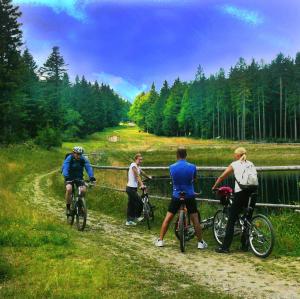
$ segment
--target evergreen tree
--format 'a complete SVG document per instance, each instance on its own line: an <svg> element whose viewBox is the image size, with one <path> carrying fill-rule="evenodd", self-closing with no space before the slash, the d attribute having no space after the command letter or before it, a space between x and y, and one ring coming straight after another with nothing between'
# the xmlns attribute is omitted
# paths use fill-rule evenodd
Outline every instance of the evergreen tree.
<svg viewBox="0 0 300 299"><path fill-rule="evenodd" d="M11 0L2 0L0 3L0 91L0 108L1 112L0 121L1 131L0 138L0 142L8 142L20 139L23 135L23 131L20 120L23 116L23 108L22 95L20 89L21 82L22 64L20 52L20 48L22 44L22 33L20 28L21 24L17 21L21 14L18 7L13 5Z"/></svg>
<svg viewBox="0 0 300 299"><path fill-rule="evenodd" d="M153 113L153 124L154 124L153 128L153 132L158 135L162 135L163 131L162 127L164 115L163 113L166 101L169 96L170 92L170 90L167 81L164 81L164 82L159 95L155 103L154 102Z"/></svg>
<svg viewBox="0 0 300 299"><path fill-rule="evenodd" d="M174 84L171 89L170 94L166 102L165 108L164 111L163 128L164 132L167 136L171 136L173 135L177 136L180 135L180 131L177 116L179 114L181 105L182 98L185 90L185 85L178 79L175 80Z"/></svg>

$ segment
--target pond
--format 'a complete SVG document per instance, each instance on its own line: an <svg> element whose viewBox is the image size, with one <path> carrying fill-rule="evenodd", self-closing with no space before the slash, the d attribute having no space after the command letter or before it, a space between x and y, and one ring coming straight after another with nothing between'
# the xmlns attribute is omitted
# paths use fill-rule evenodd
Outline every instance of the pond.
<svg viewBox="0 0 300 299"><path fill-rule="evenodd" d="M300 171L285 171L277 172L271 171L273 172L259 172L259 193L258 202L271 203L291 204L300 203ZM221 173L211 172L198 172L198 177L195 186L195 191L198 192L201 190L201 198L214 198L211 189L217 177ZM169 176L163 175L157 175L152 181L146 182L150 189L150 194L170 197L172 189L171 182ZM224 185L234 186L234 179L232 177L224 182Z"/></svg>

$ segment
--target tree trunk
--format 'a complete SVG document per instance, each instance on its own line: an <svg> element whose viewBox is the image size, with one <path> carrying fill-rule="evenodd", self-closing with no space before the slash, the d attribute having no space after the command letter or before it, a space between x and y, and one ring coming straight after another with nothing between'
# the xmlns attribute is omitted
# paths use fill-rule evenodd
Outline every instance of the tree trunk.
<svg viewBox="0 0 300 299"><path fill-rule="evenodd" d="M294 112L294 140L297 141L297 107L295 107Z"/></svg>
<svg viewBox="0 0 300 299"><path fill-rule="evenodd" d="M240 129L239 126L240 128L239 123L239 116L237 112L237 119L236 117L237 127L237 139L240 139Z"/></svg>
<svg viewBox="0 0 300 299"><path fill-rule="evenodd" d="M263 116L263 139L267 138L266 137L266 129L265 114L265 110L264 95L264 90L262 90L262 100Z"/></svg>
<svg viewBox="0 0 300 299"><path fill-rule="evenodd" d="M220 135L220 113L219 104L219 100L218 98L217 105L217 123L218 129L217 127L218 138Z"/></svg>
<svg viewBox="0 0 300 299"><path fill-rule="evenodd" d="M213 140L215 137L215 133L214 135L215 129L215 121L214 117L215 119L214 113L214 109L213 112Z"/></svg>
<svg viewBox="0 0 300 299"><path fill-rule="evenodd" d="M284 114L285 112L284 117L284 137L286 141L287 139L287 90L285 87L285 105Z"/></svg>
<svg viewBox="0 0 300 299"><path fill-rule="evenodd" d="M246 138L245 131L246 127L245 129L246 126L245 123L246 125L246 121L245 117L246 119L245 108L245 94L244 92L243 101L243 110L242 125L242 139L245 140Z"/></svg>
<svg viewBox="0 0 300 299"><path fill-rule="evenodd" d="M258 132L259 139L260 141L262 136L261 133L261 115L260 102L260 98L258 98Z"/></svg>
<svg viewBox="0 0 300 299"><path fill-rule="evenodd" d="M274 118L274 138L277 139L277 115L275 111Z"/></svg>
<svg viewBox="0 0 300 299"><path fill-rule="evenodd" d="M256 128L257 130L256 125L256 115L255 110L255 106L254 104L253 113L253 133L254 139L256 142L257 137L256 139Z"/></svg>
<svg viewBox="0 0 300 299"><path fill-rule="evenodd" d="M280 120L279 128L280 132L279 137L282 138L282 104L283 100L282 91L282 78L280 75L280 112L279 110L280 116L279 114Z"/></svg>

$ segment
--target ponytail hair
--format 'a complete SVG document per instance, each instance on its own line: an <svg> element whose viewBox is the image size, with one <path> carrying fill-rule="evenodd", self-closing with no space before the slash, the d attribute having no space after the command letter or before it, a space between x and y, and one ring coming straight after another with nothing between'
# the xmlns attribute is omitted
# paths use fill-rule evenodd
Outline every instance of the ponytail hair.
<svg viewBox="0 0 300 299"><path fill-rule="evenodd" d="M238 159L241 161L246 161L247 159L247 152L245 148L243 147L237 147L239 148L235 149L234 153L239 155L242 156Z"/></svg>

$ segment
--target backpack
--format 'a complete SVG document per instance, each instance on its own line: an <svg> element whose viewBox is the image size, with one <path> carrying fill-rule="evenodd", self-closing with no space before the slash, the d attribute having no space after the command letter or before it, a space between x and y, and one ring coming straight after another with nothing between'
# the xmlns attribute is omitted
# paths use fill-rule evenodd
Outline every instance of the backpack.
<svg viewBox="0 0 300 299"><path fill-rule="evenodd" d="M242 175L241 179L239 182L235 177L235 180L238 184L241 189L244 190L254 190L258 188L258 179L257 172L255 167L252 163L250 164L245 166Z"/></svg>

